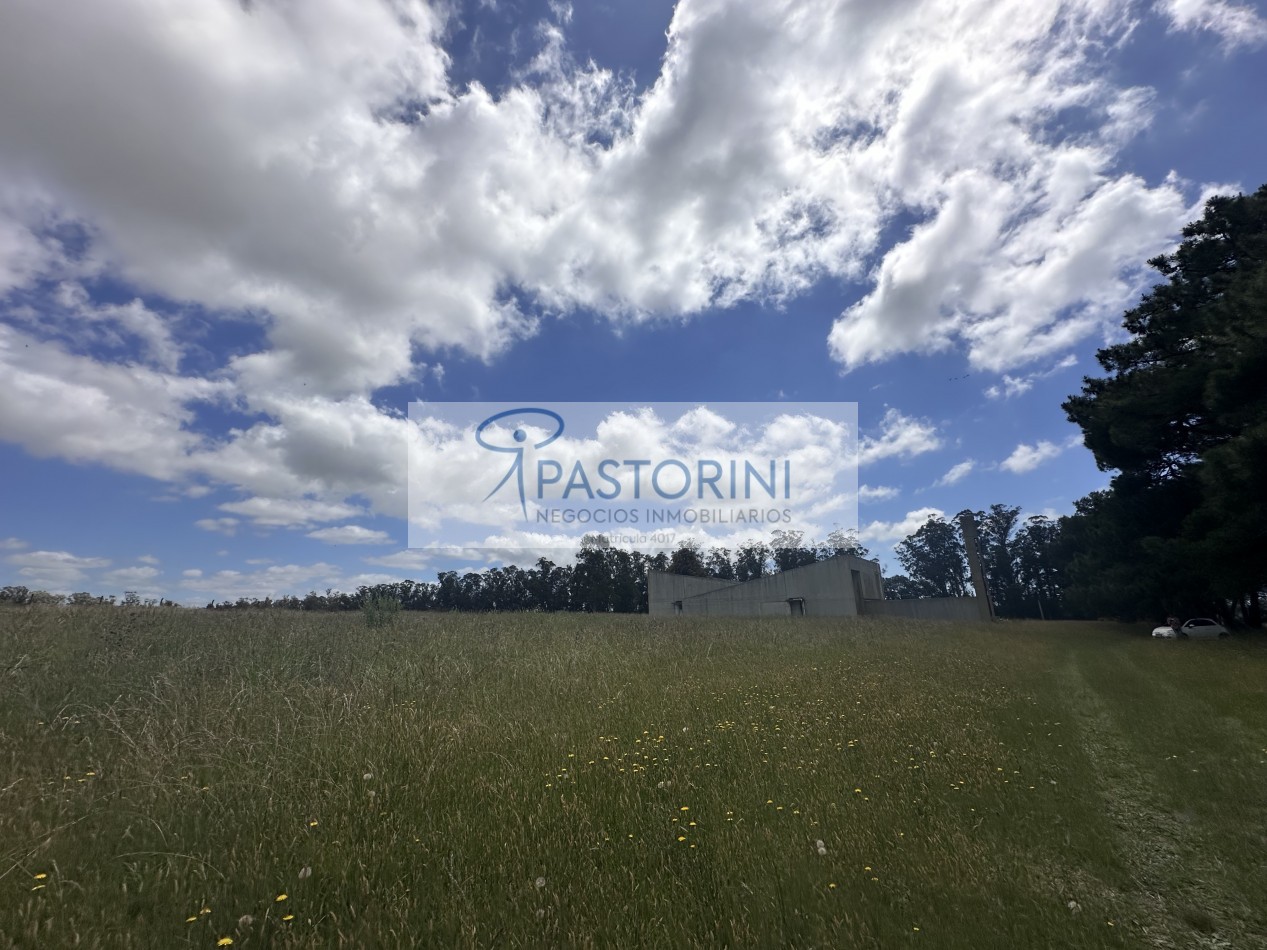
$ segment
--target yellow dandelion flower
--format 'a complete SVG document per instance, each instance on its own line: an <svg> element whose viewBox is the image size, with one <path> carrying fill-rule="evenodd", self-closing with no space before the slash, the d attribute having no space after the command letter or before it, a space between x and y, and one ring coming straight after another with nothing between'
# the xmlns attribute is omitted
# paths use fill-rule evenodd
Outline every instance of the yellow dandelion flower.
<svg viewBox="0 0 1267 950"><path fill-rule="evenodd" d="M275 902L282 902L288 900L288 895L285 893L281 893L275 897Z"/></svg>
<svg viewBox="0 0 1267 950"><path fill-rule="evenodd" d="M681 806L680 809L681 812L685 812L689 811L689 806Z"/></svg>
<svg viewBox="0 0 1267 950"><path fill-rule="evenodd" d="M232 945L234 942L233 937L225 936L220 938L217 942L216 946L220 947Z"/></svg>
<svg viewBox="0 0 1267 950"><path fill-rule="evenodd" d="M192 915L186 918L186 923L194 922L198 919L198 915Z"/></svg>
<svg viewBox="0 0 1267 950"><path fill-rule="evenodd" d="M34 880L40 881L46 879L48 875L44 872L41 872L34 875Z"/></svg>
<svg viewBox="0 0 1267 950"><path fill-rule="evenodd" d="M200 915L205 915L211 913L211 908L207 906L203 906L200 911Z"/></svg>
<svg viewBox="0 0 1267 950"><path fill-rule="evenodd" d="M836 889L838 885L834 882L832 882L828 884L829 889Z"/></svg>
<svg viewBox="0 0 1267 950"><path fill-rule="evenodd" d="M316 820L311 820L307 823L309 827L314 827L318 826L319 822Z"/></svg>
<svg viewBox="0 0 1267 950"><path fill-rule="evenodd" d="M281 919L286 922L288 922L294 919L294 914L285 914Z"/></svg>
<svg viewBox="0 0 1267 950"><path fill-rule="evenodd" d="M680 842L683 842L687 840L685 836L678 836L677 840Z"/></svg>

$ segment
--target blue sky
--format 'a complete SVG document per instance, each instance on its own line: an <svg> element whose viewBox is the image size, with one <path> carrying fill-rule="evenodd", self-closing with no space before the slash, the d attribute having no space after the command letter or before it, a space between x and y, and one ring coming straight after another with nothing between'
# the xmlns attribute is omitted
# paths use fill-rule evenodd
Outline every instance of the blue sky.
<svg viewBox="0 0 1267 950"><path fill-rule="evenodd" d="M1208 195L1258 187L1267 146L1267 9L1223 0L805 2L558 3L191 0L174 8L133 0L110 5L17 1L0 10L0 468L9 503L0 519L0 583L71 592L164 594L186 604L435 575L437 560L407 547L403 463L414 438L404 414L410 401L559 402L857 402L861 432L861 538L893 570L892 546L929 515L1000 502L1054 515L1107 482L1059 409L1152 276L1142 262L1169 249Z"/></svg>

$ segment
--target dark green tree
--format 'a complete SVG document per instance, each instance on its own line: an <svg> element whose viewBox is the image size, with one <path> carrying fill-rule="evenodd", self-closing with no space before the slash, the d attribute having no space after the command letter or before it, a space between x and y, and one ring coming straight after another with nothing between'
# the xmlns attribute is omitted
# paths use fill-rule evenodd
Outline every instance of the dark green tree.
<svg viewBox="0 0 1267 950"><path fill-rule="evenodd" d="M707 577L709 573L699 542L692 540L687 540L681 542L671 555L668 569L670 573L702 577Z"/></svg>
<svg viewBox="0 0 1267 950"><path fill-rule="evenodd" d="M1089 498L1062 527L1073 550L1069 564L1070 600L1122 617L1156 616L1167 610L1212 612L1227 618L1238 613L1250 623L1260 624L1259 595L1267 584L1267 506L1260 487L1267 483L1267 284L1267 185L1250 195L1210 198L1202 218L1186 227L1178 250L1148 262L1165 278L1123 317L1128 340L1100 350L1096 357L1108 376L1084 379L1082 392L1062 405L1070 420L1080 426L1101 470L1116 472L1106 497Z"/></svg>
<svg viewBox="0 0 1267 950"><path fill-rule="evenodd" d="M885 598L890 600L911 599L918 599L921 595L921 590L919 585L906 576L899 574L883 578L883 589Z"/></svg>
<svg viewBox="0 0 1267 950"><path fill-rule="evenodd" d="M895 549L898 559L910 580L914 583L922 596L966 596L969 590L967 563L963 543L955 526L936 516L931 517L913 534L898 544Z"/></svg>

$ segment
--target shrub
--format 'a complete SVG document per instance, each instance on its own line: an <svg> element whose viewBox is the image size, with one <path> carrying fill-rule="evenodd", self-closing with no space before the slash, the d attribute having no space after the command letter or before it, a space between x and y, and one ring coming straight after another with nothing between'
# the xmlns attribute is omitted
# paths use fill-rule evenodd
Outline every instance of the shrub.
<svg viewBox="0 0 1267 950"><path fill-rule="evenodd" d="M391 626L395 621L400 610L400 602L394 597L380 593L372 593L362 601L361 611L367 627L371 629L385 628Z"/></svg>

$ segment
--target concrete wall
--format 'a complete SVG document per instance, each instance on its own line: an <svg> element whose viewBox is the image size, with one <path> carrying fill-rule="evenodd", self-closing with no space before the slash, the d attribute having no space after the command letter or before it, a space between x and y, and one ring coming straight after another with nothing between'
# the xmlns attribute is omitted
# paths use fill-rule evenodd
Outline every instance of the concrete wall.
<svg viewBox="0 0 1267 950"><path fill-rule="evenodd" d="M981 621L980 602L974 597L942 598L931 598L896 600L880 600L864 599L862 613L866 615L901 617L916 619L964 621L977 622Z"/></svg>
<svg viewBox="0 0 1267 950"><path fill-rule="evenodd" d="M695 577L684 575L652 571L648 575L648 611L650 616L670 616L675 614L674 603L696 595L736 585L737 581Z"/></svg>
<svg viewBox="0 0 1267 950"><path fill-rule="evenodd" d="M679 612L674 603L680 601L682 615L736 616L791 615L802 613L807 616L854 616L860 612L855 590L854 571L863 597L882 594L879 563L849 556L839 557L742 583L683 577L652 572L648 576L649 612L653 615L673 615Z"/></svg>

